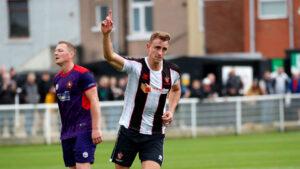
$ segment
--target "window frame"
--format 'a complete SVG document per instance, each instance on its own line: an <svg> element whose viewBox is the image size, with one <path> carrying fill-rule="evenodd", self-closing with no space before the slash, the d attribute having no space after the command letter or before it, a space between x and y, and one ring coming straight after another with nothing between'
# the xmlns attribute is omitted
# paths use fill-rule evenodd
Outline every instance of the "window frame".
<svg viewBox="0 0 300 169"><path fill-rule="evenodd" d="M101 23L100 18L102 17L101 14L101 7L107 7L109 11L110 7L108 4L97 4L95 8L95 27L94 25L91 29L92 32L101 32Z"/></svg>
<svg viewBox="0 0 300 169"><path fill-rule="evenodd" d="M270 19L284 19L288 18L288 4L287 0L259 0L258 3L258 11L257 9L259 19L263 20ZM285 14L281 15L282 14L278 14L264 15L262 13L262 3L271 3L273 2L284 2L286 5L286 10Z"/></svg>
<svg viewBox="0 0 300 169"><path fill-rule="evenodd" d="M30 22L29 5L29 0L8 0L6 1L7 3L7 8L8 16L7 14L8 20L7 19L8 24L8 39L12 40L19 39L30 39ZM15 12L13 13L20 12L27 12L27 15L28 19L27 17L28 22L27 25L28 33L27 35L17 36L12 36L11 25L11 13ZM11 9L10 7L10 3L12 2L25 2L26 4L26 8L16 9Z"/></svg>
<svg viewBox="0 0 300 169"><path fill-rule="evenodd" d="M145 2L134 2L134 0L130 0L129 2L130 7L129 14L129 23L130 35L126 37L129 41L142 40L148 40L151 35L153 31L146 31L146 18L145 20L146 12L146 7L152 7L152 26L154 25L153 18L153 10L154 4L153 0L152 0ZM140 30L138 31L137 32L134 28L135 24L134 19L134 10L135 8L139 9L139 24Z"/></svg>

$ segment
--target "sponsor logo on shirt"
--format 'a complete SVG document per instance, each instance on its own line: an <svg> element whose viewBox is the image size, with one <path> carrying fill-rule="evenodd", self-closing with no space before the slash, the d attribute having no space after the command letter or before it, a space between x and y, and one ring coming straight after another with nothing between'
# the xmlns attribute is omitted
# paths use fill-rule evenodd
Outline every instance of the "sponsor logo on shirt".
<svg viewBox="0 0 300 169"><path fill-rule="evenodd" d="M144 93L148 93L151 92L151 87L146 83L142 83L141 85L141 89Z"/></svg>
<svg viewBox="0 0 300 169"><path fill-rule="evenodd" d="M66 101L70 101L71 100L70 96L70 92L69 91L65 91L62 93L57 93L57 96L59 100L63 102Z"/></svg>
<svg viewBox="0 0 300 169"><path fill-rule="evenodd" d="M68 87L66 88L72 88L72 83L73 82L69 81L66 86Z"/></svg>

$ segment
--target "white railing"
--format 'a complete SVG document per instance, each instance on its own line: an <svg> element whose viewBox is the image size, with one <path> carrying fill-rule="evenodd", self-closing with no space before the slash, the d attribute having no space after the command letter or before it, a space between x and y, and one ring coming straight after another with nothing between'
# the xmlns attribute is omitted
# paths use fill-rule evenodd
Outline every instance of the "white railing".
<svg viewBox="0 0 300 169"><path fill-rule="evenodd" d="M287 126L298 129L298 110L300 114L300 94L274 95L248 97L224 97L201 101L195 98L181 99L174 116L174 121L171 126L167 129L167 136L177 135L194 137L205 134L225 134L223 133L240 134L250 132L255 132L272 131L276 130L284 132ZM17 104L13 105L0 105L0 145L9 143L10 139L26 141L27 139L30 144L32 139L39 139L49 144L59 141L60 123L59 113L57 104ZM107 102L100 102L101 112L101 122L100 126L105 136L112 135L116 135L118 128L118 121L122 111L123 101L111 101Z"/></svg>

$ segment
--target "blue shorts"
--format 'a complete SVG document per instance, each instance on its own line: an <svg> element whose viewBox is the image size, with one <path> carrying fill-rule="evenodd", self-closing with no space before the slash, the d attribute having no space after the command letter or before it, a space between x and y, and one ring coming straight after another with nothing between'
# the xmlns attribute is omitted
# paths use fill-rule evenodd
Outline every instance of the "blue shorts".
<svg viewBox="0 0 300 169"><path fill-rule="evenodd" d="M121 126L119 130L118 137L113 151L110 162L111 161L122 166L130 167L132 164L135 158L137 153L139 153L139 157L141 162L146 161L152 161L156 162L161 166L163 162L164 156L163 151L163 147L165 135L160 134L154 135L149 135L141 134L135 131L128 129L127 129L123 126Z"/></svg>
<svg viewBox="0 0 300 169"><path fill-rule="evenodd" d="M76 137L64 140L62 140L63 157L65 164L66 168L67 167L75 166L77 162L78 163L89 163L93 164L94 160L94 155L96 147L96 146L92 141L91 136L91 132L86 132L88 133L84 133L80 134Z"/></svg>

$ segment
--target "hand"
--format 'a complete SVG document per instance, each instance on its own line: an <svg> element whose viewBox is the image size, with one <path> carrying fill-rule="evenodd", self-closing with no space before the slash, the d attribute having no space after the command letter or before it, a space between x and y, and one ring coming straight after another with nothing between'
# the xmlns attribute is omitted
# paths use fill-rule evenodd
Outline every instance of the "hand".
<svg viewBox="0 0 300 169"><path fill-rule="evenodd" d="M108 34L112 31L113 27L112 14L112 10L109 10L109 16L107 16L105 20L101 22L101 30L103 35L107 35Z"/></svg>
<svg viewBox="0 0 300 169"><path fill-rule="evenodd" d="M100 129L93 129L92 132L92 138L93 144L98 144L102 142L102 135Z"/></svg>
<svg viewBox="0 0 300 169"><path fill-rule="evenodd" d="M168 111L164 113L162 117L163 123L164 126L167 127L172 123L173 119L173 113L170 111Z"/></svg>

